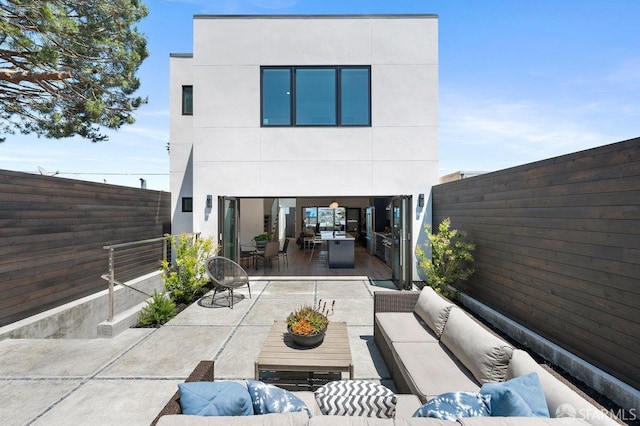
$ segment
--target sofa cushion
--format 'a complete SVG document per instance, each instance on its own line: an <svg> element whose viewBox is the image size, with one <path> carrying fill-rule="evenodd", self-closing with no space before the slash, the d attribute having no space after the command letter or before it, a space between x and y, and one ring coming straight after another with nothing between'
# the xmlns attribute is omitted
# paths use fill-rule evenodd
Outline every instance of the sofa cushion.
<svg viewBox="0 0 640 426"><path fill-rule="evenodd" d="M504 382L492 383L486 383L482 385L480 393L490 396L491 402L491 412L493 416L526 416L549 417L549 413L544 394L537 373L533 372L528 374L511 379Z"/></svg>
<svg viewBox="0 0 640 426"><path fill-rule="evenodd" d="M440 295L430 286L425 286L421 291L416 304L415 312L430 328L439 339L445 326L450 310L454 305Z"/></svg>
<svg viewBox="0 0 640 426"><path fill-rule="evenodd" d="M400 342L393 344L394 357L399 367L393 374L402 374L410 384L411 392L416 394L423 402L432 397L442 393L459 390L476 392L481 388L473 376L463 365L459 363L451 353L440 343L404 343Z"/></svg>
<svg viewBox="0 0 640 426"><path fill-rule="evenodd" d="M295 412L293 413L269 414L258 416L234 416L212 417L185 415L167 415L160 417L157 426L308 426L310 420L306 414L302 412Z"/></svg>
<svg viewBox="0 0 640 426"><path fill-rule="evenodd" d="M395 416L396 398L395 394L389 389L379 384L373 382L360 380L346 380L342 381L335 381L325 384L315 391L316 399L321 411L326 415L346 415L385 418L392 418Z"/></svg>
<svg viewBox="0 0 640 426"><path fill-rule="evenodd" d="M589 422L579 419L558 419L535 417L468 417L464 418L458 419L458 426L590 426Z"/></svg>
<svg viewBox="0 0 640 426"><path fill-rule="evenodd" d="M474 376L480 383L504 381L507 377L507 368L513 352L512 346L486 329L469 316L461 309L457 307L452 307L443 332L441 336L441 341Z"/></svg>
<svg viewBox="0 0 640 426"><path fill-rule="evenodd" d="M574 415L579 418L586 418L591 425L598 426L617 425L617 423L600 410L562 382L541 366L525 351L516 348L513 354L508 370L508 377L511 378L521 376L533 372L537 372L544 393L550 416L557 417Z"/></svg>
<svg viewBox="0 0 640 426"><path fill-rule="evenodd" d="M474 392L448 392L437 396L431 399L421 406L413 415L413 417L432 417L444 420L454 421L463 417L482 416L486 416L490 415L490 396Z"/></svg>
<svg viewBox="0 0 640 426"><path fill-rule="evenodd" d="M285 413L303 411L310 417L312 417L312 412L303 401L291 392L273 385L254 380L246 380L247 386L253 405L253 410L256 415L260 415L272 413Z"/></svg>
<svg viewBox="0 0 640 426"><path fill-rule="evenodd" d="M438 338L432 330L426 326L424 322L412 312L382 312L375 314L375 318L380 330L386 341L390 343L395 342L424 342L437 343Z"/></svg>
<svg viewBox="0 0 640 426"><path fill-rule="evenodd" d="M326 415L326 416L313 417L310 421L310 425L317 426L395 426L395 422L394 419L387 419L367 417L355 416Z"/></svg>
<svg viewBox="0 0 640 426"><path fill-rule="evenodd" d="M193 382L181 383L178 385L180 392L180 404L182 413L188 415L211 416L240 416L253 415L254 412L252 404L251 398L245 387L238 383L229 381L217 381L215 382Z"/></svg>

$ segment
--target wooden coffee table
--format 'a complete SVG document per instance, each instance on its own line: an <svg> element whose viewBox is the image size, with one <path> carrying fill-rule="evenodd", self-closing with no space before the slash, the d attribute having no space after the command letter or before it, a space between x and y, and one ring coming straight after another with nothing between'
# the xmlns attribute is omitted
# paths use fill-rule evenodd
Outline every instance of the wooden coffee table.
<svg viewBox="0 0 640 426"><path fill-rule="evenodd" d="M353 380L353 365L346 323L342 322L330 322L323 341L318 347L306 348L296 345L287 332L285 321L275 321L255 363L255 377L258 381L260 371L290 372L308 372L312 378L313 373L326 373L349 372L349 378Z"/></svg>

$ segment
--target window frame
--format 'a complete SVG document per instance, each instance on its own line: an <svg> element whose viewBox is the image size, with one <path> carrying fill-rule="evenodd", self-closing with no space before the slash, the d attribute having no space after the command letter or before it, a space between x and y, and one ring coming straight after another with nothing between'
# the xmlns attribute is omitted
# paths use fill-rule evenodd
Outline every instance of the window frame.
<svg viewBox="0 0 640 426"><path fill-rule="evenodd" d="M187 116L192 116L193 114L193 86L191 85L183 85L182 88L181 96L182 108L182 115ZM185 94L187 89L190 89L191 93L191 107L190 111L186 111L186 99Z"/></svg>
<svg viewBox="0 0 640 426"><path fill-rule="evenodd" d="M193 197L182 197L181 200L182 207L181 211L184 213L192 213L193 211Z"/></svg>
<svg viewBox="0 0 640 426"><path fill-rule="evenodd" d="M317 128L340 127L372 127L372 114L371 81L371 65L306 65L302 66L260 66L260 127L270 128L285 127L312 127ZM296 80L296 70L300 69L332 69L336 71L335 90L335 124L298 124L296 114L297 105ZM368 75L368 108L367 113L368 119L368 123L343 123L342 118L342 69L359 69L366 70ZM281 69L289 70L289 85L290 89L289 110L289 124L264 124L264 70Z"/></svg>

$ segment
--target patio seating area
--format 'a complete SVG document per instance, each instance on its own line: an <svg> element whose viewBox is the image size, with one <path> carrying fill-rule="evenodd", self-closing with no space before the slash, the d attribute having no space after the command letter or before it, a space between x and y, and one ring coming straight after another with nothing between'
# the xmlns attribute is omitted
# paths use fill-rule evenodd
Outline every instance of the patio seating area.
<svg viewBox="0 0 640 426"><path fill-rule="evenodd" d="M133 328L112 339L9 339L0 341L0 390L4 395L0 410L3 425L55 425L86 424L88 419L95 425L148 425L176 391L178 383L183 382L201 360L215 360L215 379L245 379L254 377L256 359L274 320L283 320L289 312L303 304L312 304L319 299L336 301L335 313L331 320L346 322L354 367L354 379L375 380L393 388L389 373L373 340L373 291L398 291L390 281L361 279L353 277L334 277L321 280L306 278L287 277L277 280L251 280L251 299L246 286L234 291L234 309L229 309L228 292L218 293L210 308L195 302L162 328Z"/></svg>

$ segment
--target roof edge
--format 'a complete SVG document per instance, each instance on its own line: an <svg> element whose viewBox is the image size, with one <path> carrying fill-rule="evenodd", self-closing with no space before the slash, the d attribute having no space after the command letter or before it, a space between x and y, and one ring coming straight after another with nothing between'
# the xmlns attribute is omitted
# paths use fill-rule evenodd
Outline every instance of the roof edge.
<svg viewBox="0 0 640 426"><path fill-rule="evenodd" d="M211 15L204 14L192 16L195 19L369 19L376 18L395 19L418 18L438 18L438 14L333 14L319 14L301 15L297 14L285 15Z"/></svg>
<svg viewBox="0 0 640 426"><path fill-rule="evenodd" d="M168 55L172 58L193 58L193 53L171 53Z"/></svg>

